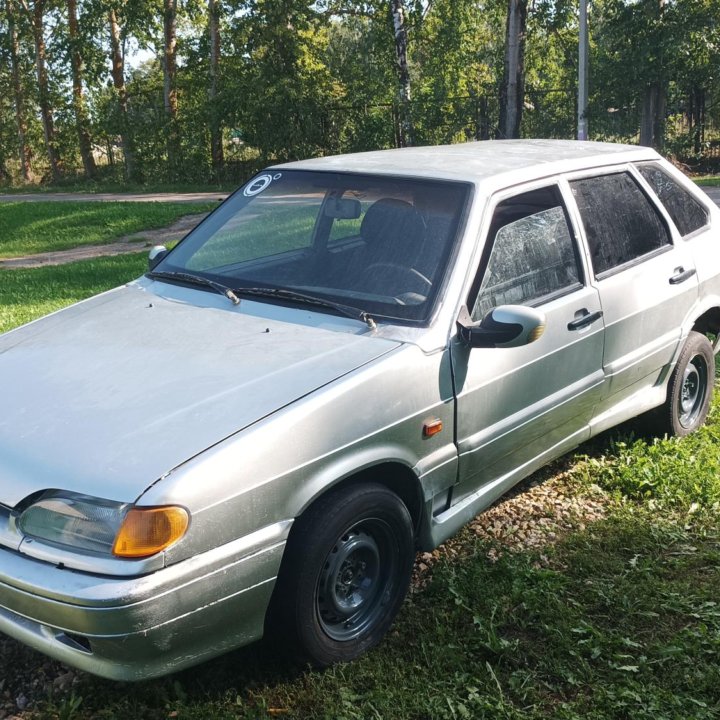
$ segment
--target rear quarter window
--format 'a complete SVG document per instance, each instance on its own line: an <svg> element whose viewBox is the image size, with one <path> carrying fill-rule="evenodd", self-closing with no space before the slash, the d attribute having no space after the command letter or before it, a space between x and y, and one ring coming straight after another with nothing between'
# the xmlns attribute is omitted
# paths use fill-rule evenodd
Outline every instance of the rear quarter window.
<svg viewBox="0 0 720 720"><path fill-rule="evenodd" d="M707 210L686 190L656 164L649 163L637 166L639 171L658 196L682 236L686 236L707 225L709 221L709 215Z"/></svg>

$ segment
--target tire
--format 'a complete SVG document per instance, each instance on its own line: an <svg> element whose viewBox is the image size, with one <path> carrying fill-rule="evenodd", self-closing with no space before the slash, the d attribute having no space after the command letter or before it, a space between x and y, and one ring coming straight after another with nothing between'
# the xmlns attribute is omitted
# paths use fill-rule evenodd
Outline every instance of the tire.
<svg viewBox="0 0 720 720"><path fill-rule="evenodd" d="M339 489L320 499L296 521L291 533L273 598L272 621L280 624L286 641L291 636L301 659L321 668L354 659L380 642L389 629L401 606L409 585L414 558L414 536L410 514L399 497L381 485L365 484Z"/></svg>
<svg viewBox="0 0 720 720"><path fill-rule="evenodd" d="M715 375L715 359L712 346L706 336L692 330L681 352L669 382L666 402L656 412L656 428L659 434L682 437L694 431L704 423L708 413L712 394Z"/></svg>

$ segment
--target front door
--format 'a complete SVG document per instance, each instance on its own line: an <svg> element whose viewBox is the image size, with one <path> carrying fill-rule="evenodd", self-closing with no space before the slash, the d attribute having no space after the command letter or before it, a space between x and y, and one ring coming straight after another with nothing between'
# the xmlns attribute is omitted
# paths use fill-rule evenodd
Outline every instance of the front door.
<svg viewBox="0 0 720 720"><path fill-rule="evenodd" d="M495 207L478 276L468 301L473 320L478 321L493 307L510 304L534 306L546 316L546 332L533 343L517 348L470 349L457 338L451 346L457 400L457 441L459 453L459 481L453 496L453 504L483 488L490 502L523 475L588 437L588 423L601 391L604 329L598 291L587 283L587 271L559 188L555 184L502 199Z"/></svg>

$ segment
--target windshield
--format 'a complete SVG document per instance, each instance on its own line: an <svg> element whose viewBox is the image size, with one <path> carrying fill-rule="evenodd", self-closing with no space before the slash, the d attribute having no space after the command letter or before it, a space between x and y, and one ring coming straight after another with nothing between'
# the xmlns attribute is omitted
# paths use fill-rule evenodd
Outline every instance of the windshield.
<svg viewBox="0 0 720 720"><path fill-rule="evenodd" d="M156 267L158 271L192 273L236 290L267 288L290 290L300 295L344 304L375 317L417 322L428 320L458 232L469 189L467 184L380 176L285 170L267 170L246 184L191 233ZM288 302L291 296L268 295L273 301Z"/></svg>

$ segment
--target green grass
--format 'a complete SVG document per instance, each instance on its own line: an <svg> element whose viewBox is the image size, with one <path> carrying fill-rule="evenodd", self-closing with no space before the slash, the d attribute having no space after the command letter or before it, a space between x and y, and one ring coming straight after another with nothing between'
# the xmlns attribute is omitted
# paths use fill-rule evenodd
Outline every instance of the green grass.
<svg viewBox="0 0 720 720"><path fill-rule="evenodd" d="M692 178L696 183L700 185L719 187L720 185L720 176L703 176Z"/></svg>
<svg viewBox="0 0 720 720"><path fill-rule="evenodd" d="M309 248L312 243L312 234L318 212L318 206L314 204L291 206L278 208L261 202L253 206L248 212L260 217L254 223L236 223L235 217L216 233L187 263L188 269L203 270L211 270L224 265L229 265L288 251Z"/></svg>
<svg viewBox="0 0 720 720"><path fill-rule="evenodd" d="M354 663L320 672L292 665L282 655L262 645L252 646L174 676L129 687L82 675L70 694L57 691L41 701L37 718L57 718L58 708L81 701L72 718L286 718L329 720L376 718L417 720L433 718L574 719L613 718L699 720L718 718L720 671L720 606L716 598L720 575L720 539L715 525L686 526L658 519L650 513L634 507L567 539L540 559L530 552L503 556L495 564L487 561L488 545L464 537L465 556L461 562L446 562L436 569L430 588L408 601L392 633L382 646ZM48 665L37 655L17 645L10 688L14 690L17 667L43 679Z"/></svg>
<svg viewBox="0 0 720 720"><path fill-rule="evenodd" d="M716 401L705 428L684 440L641 440L624 427L584 445L574 457L553 466L567 472L580 497L594 484L615 500L607 517L543 550L501 554L495 563L487 559L492 546L465 529L459 535L459 554L436 565L429 587L409 597L391 634L381 646L354 663L319 672L295 665L280 651L259 643L170 677L129 686L78 673L72 686L53 682L65 669L17 643L7 641L0 656L0 703L24 693L33 700L33 719L102 720L131 717L147 719L280 718L429 720L433 719L702 720L720 717L720 525L716 516L720 503L720 404ZM48 268L0 271L0 331L57 308L140 275L145 267L145 253Z"/></svg>
<svg viewBox="0 0 720 720"><path fill-rule="evenodd" d="M205 183L163 182L132 183L109 180L88 181L84 179L70 180L54 185L43 185L33 184L13 186L0 186L0 194L46 194L74 192L99 194L104 193L154 193L232 192L242 183L238 182Z"/></svg>
<svg viewBox="0 0 720 720"><path fill-rule="evenodd" d="M29 321L67 305L121 284L139 276L147 269L147 253L141 253L84 261L65 265L27 270L20 269L0 270L0 332L4 332L18 325Z"/></svg>
<svg viewBox="0 0 720 720"><path fill-rule="evenodd" d="M50 251L63 250L84 245L104 244L127 234L139 233L144 230L166 226L184 215L205 212L215 207L217 203L197 204L164 203L38 202L20 202L16 203L0 203L0 259Z"/></svg>

